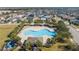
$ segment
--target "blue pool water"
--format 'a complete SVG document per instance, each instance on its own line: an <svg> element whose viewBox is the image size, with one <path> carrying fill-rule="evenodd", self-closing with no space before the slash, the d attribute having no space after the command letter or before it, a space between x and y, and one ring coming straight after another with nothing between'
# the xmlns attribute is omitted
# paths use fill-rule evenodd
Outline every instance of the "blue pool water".
<svg viewBox="0 0 79 59"><path fill-rule="evenodd" d="M53 37L56 36L56 32L54 31L50 31L47 29L43 29L38 31L30 30L26 30L22 33L26 36L29 35L31 35L35 37L40 37L44 35L51 36Z"/></svg>
<svg viewBox="0 0 79 59"><path fill-rule="evenodd" d="M15 46L15 42L16 41L12 40L10 41L6 44L6 48L13 48Z"/></svg>

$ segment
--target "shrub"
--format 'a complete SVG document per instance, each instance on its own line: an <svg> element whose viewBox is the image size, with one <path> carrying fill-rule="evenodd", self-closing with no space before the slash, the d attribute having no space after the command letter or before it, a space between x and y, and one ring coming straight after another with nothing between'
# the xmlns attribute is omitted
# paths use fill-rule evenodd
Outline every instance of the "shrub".
<svg viewBox="0 0 79 59"><path fill-rule="evenodd" d="M37 47L42 47L43 45L41 41L37 40L35 43Z"/></svg>

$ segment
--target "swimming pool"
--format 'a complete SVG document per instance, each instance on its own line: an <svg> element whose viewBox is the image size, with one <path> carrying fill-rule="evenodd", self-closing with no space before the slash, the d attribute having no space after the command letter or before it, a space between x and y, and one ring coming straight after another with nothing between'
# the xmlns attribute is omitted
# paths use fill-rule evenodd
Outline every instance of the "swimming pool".
<svg viewBox="0 0 79 59"><path fill-rule="evenodd" d="M28 35L35 37L41 37L45 35L54 37L54 35L55 37L57 33L54 31L50 31L47 29L42 29L37 31L30 29L32 30L25 30L23 31L23 35L27 36Z"/></svg>
<svg viewBox="0 0 79 59"><path fill-rule="evenodd" d="M16 41L12 40L10 41L6 44L6 48L10 48L10 49L14 47L15 46L15 42Z"/></svg>

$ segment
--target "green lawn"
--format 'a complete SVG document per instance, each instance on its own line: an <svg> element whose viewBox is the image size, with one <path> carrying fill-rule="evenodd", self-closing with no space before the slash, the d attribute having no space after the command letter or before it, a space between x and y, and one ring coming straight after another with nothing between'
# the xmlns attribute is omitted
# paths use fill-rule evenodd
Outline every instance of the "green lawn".
<svg viewBox="0 0 79 59"><path fill-rule="evenodd" d="M66 45L68 43L57 43L48 48L44 47L42 47L42 51L61 51L65 49L61 48L58 48L58 46L62 45Z"/></svg>
<svg viewBox="0 0 79 59"><path fill-rule="evenodd" d="M2 47L4 43L7 38L7 35L18 25L0 25L0 49Z"/></svg>

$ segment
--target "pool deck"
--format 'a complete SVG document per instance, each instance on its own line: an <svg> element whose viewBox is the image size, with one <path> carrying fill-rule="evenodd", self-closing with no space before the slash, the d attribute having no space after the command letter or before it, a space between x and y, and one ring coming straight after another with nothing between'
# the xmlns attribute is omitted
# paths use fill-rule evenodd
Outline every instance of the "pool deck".
<svg viewBox="0 0 79 59"><path fill-rule="evenodd" d="M55 29L44 26L24 26L24 28L22 30L26 29L27 30L33 29L37 31L43 29L47 29L51 31L55 31L53 30Z"/></svg>

